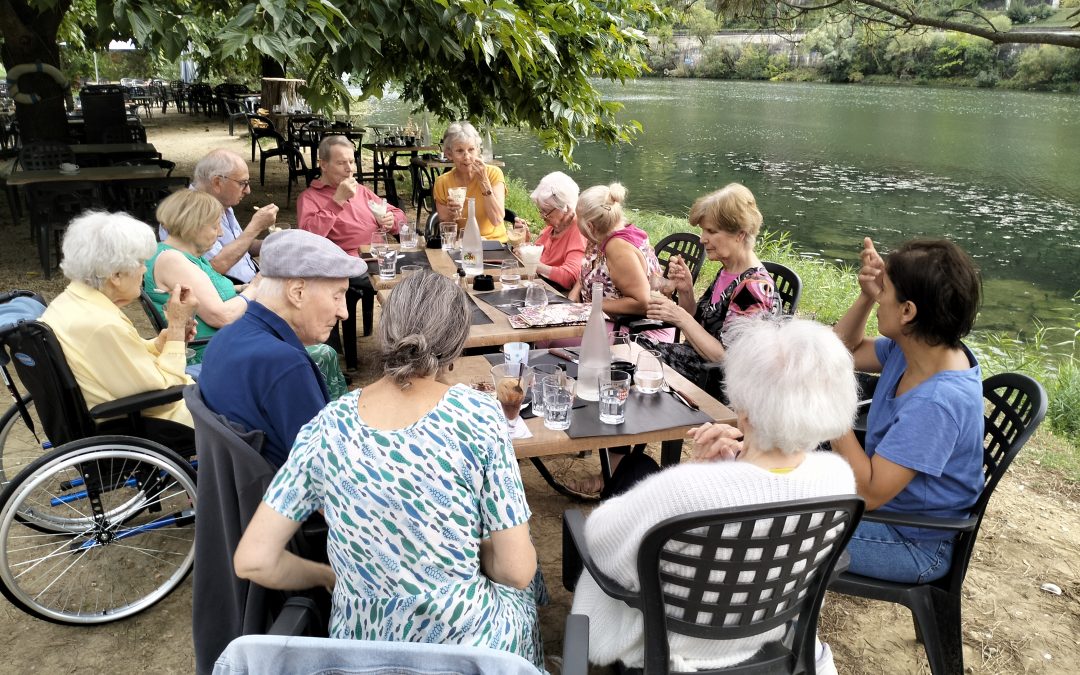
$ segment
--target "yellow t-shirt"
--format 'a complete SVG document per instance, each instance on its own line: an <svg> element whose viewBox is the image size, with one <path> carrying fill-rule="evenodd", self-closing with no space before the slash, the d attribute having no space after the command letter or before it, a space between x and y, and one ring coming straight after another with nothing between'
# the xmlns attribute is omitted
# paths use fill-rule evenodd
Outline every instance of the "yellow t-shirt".
<svg viewBox="0 0 1080 675"><path fill-rule="evenodd" d="M493 224L488 220L485 210L481 206L482 198L482 181L478 178L474 178L466 187L466 199L473 198L477 200L476 211L476 217L482 239L497 240L504 243L508 240L504 221ZM433 189L433 196L436 201L445 205L448 201L448 190L459 183L455 168L437 177ZM486 169L488 181L493 189L504 182L503 174L500 168L488 165ZM457 222L460 230L464 228L467 212L467 207L463 212L462 216Z"/></svg>

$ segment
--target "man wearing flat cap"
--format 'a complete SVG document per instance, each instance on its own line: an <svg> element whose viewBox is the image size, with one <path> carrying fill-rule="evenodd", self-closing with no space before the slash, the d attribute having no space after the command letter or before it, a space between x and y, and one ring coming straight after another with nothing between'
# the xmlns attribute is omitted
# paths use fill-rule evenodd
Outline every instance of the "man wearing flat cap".
<svg viewBox="0 0 1080 675"><path fill-rule="evenodd" d="M338 320L346 317L345 297L350 277L358 276L366 265L324 237L301 230L285 230L268 236L262 244L258 301L252 301L242 318L222 328L206 348L199 385L206 407L248 430L262 430L266 436L261 452L274 466L282 466L300 428L331 400L323 377L303 346L324 343Z"/></svg>

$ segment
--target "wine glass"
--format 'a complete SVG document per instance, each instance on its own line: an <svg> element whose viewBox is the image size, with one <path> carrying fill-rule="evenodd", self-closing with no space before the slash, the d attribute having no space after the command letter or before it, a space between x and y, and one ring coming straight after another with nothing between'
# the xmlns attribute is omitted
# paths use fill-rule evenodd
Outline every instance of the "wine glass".
<svg viewBox="0 0 1080 675"><path fill-rule="evenodd" d="M634 379L636 385L639 391L644 394L654 394L660 391L664 384L664 375L662 358L659 352L654 350L642 350L638 355Z"/></svg>
<svg viewBox="0 0 1080 675"><path fill-rule="evenodd" d="M522 222L514 222L507 227L507 235L508 243L513 249L526 241L528 234L528 229L526 223Z"/></svg>

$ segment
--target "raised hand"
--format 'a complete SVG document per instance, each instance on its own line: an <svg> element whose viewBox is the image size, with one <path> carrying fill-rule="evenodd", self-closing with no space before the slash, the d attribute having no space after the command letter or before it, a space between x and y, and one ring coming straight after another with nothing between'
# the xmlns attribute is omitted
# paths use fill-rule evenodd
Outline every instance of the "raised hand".
<svg viewBox="0 0 1080 675"><path fill-rule="evenodd" d="M267 230L271 226L275 224L279 209L277 205L273 204L269 204L258 208L251 219L246 229L253 230L256 236Z"/></svg>
<svg viewBox="0 0 1080 675"><path fill-rule="evenodd" d="M350 176L344 179L337 187L333 198L335 202L342 204L352 198L356 193L358 188L358 184L355 178Z"/></svg>
<svg viewBox="0 0 1080 675"><path fill-rule="evenodd" d="M675 255L670 257L667 273L667 278L674 284L675 288L680 294L687 293L691 296L693 295L693 277L690 270L681 255Z"/></svg>
<svg viewBox="0 0 1080 675"><path fill-rule="evenodd" d="M185 326L194 316L198 307L198 301L190 287L177 283L170 293L170 297L165 306L166 318L170 326L174 325Z"/></svg>
<svg viewBox="0 0 1080 675"><path fill-rule="evenodd" d="M865 237L863 243L863 249L860 255L861 266L858 276L859 283L862 291L872 298L876 300L884 288L885 263L876 250L872 241L869 237Z"/></svg>

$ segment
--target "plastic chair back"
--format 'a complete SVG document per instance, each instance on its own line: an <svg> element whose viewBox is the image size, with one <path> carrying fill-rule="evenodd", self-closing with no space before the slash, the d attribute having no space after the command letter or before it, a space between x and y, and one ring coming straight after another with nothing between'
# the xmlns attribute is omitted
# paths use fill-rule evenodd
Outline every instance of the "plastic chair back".
<svg viewBox="0 0 1080 675"><path fill-rule="evenodd" d="M59 170L61 163L76 163L75 155L67 144L56 141L33 141L23 145L19 152L18 158L19 166L24 170L30 171L43 170Z"/></svg>
<svg viewBox="0 0 1080 675"><path fill-rule="evenodd" d="M801 279L795 271L779 263L763 261L762 264L772 277L782 303L782 308L784 316L794 316L801 295L802 285Z"/></svg>
<svg viewBox="0 0 1080 675"><path fill-rule="evenodd" d="M676 232L663 238L655 245L654 250L666 276L670 257L674 255L680 255L688 267L694 280L698 277L705 259L705 249L697 235L685 232Z"/></svg>
<svg viewBox="0 0 1080 675"><path fill-rule="evenodd" d="M706 639L727 640L757 635L794 621L794 638L790 650L791 672L799 658L812 664L817 617L833 567L841 555L864 509L864 502L855 495L783 502L684 514L657 524L646 534L639 549L637 565L641 585L640 608L643 614L645 639L644 672L667 673L669 666L668 632Z"/></svg>

